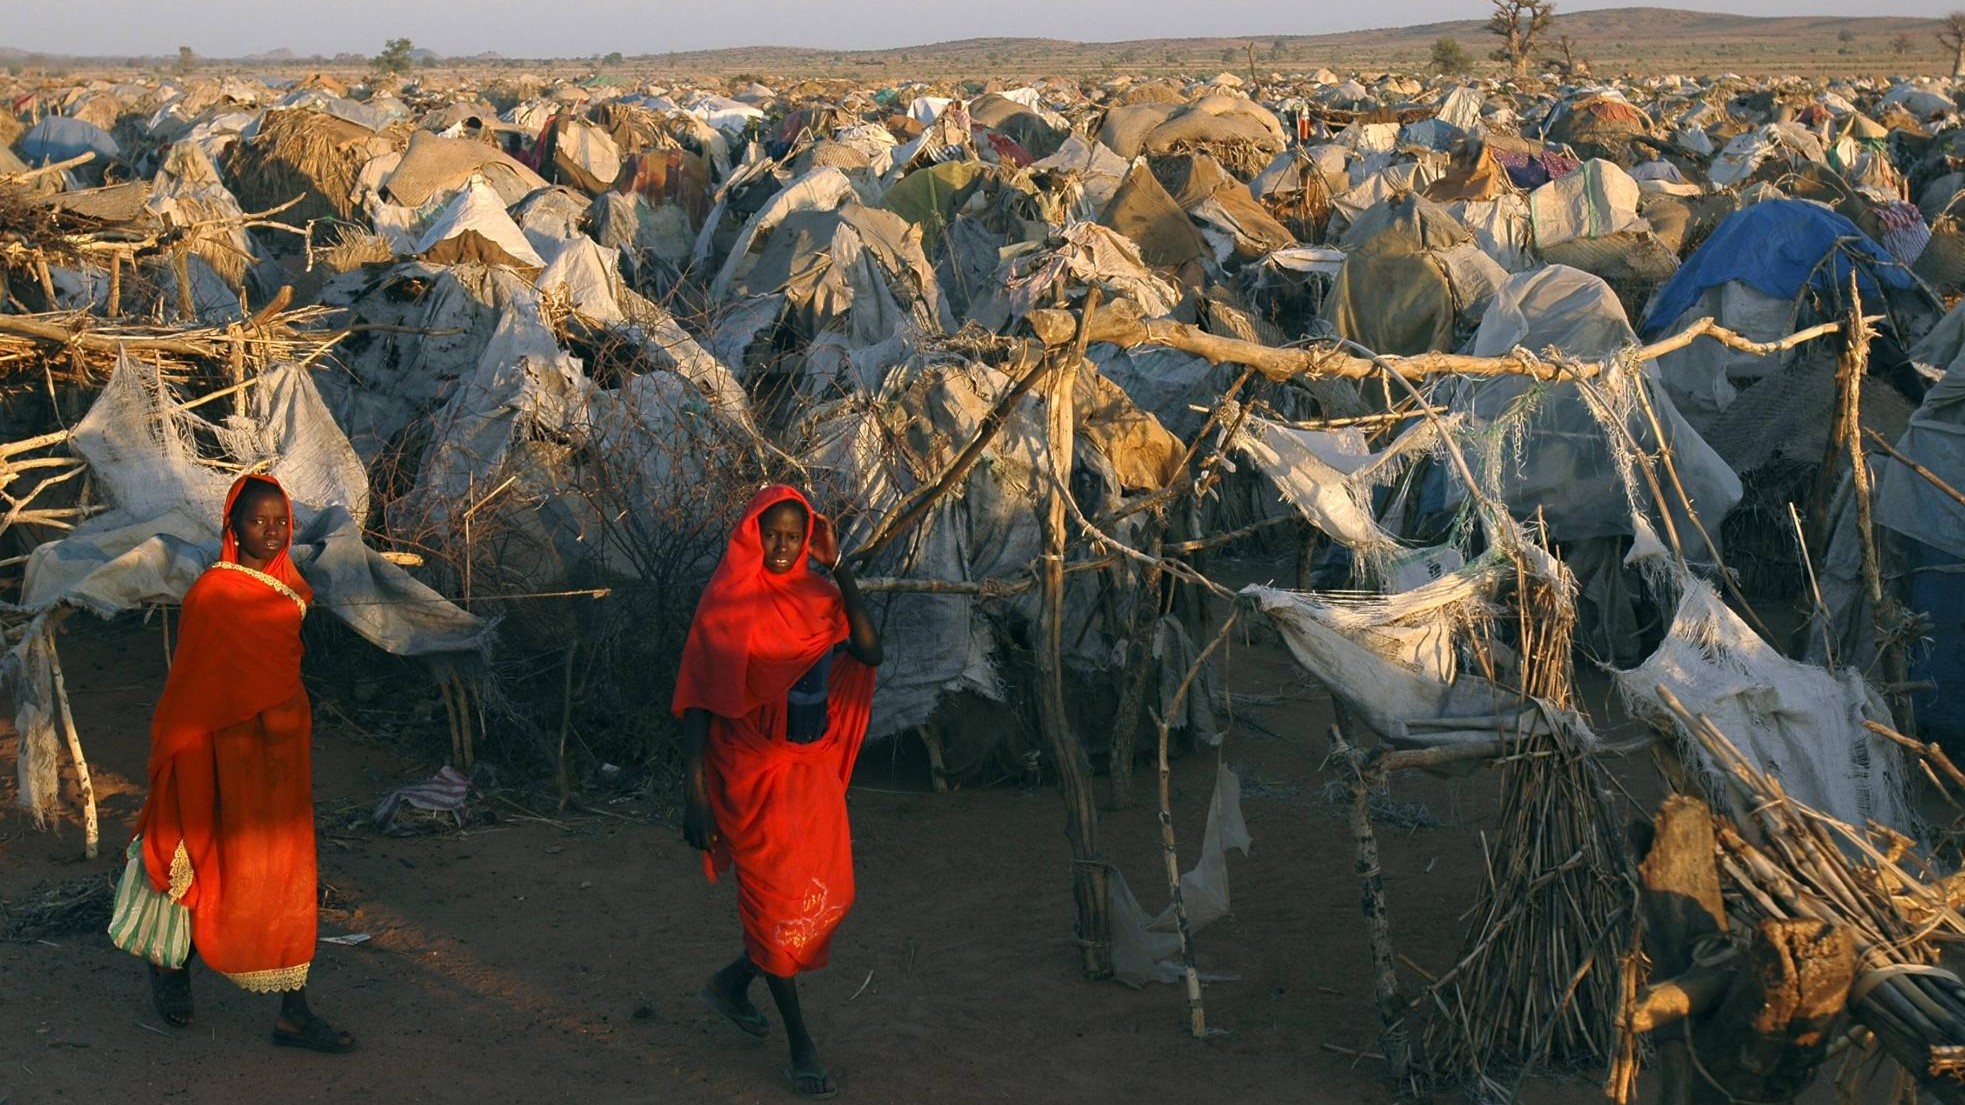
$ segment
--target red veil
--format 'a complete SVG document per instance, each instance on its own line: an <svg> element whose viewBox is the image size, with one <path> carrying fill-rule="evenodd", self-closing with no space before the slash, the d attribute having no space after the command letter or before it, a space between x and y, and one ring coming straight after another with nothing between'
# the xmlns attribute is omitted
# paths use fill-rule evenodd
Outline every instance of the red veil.
<svg viewBox="0 0 1965 1105"><path fill-rule="evenodd" d="M701 598L685 645L673 705L676 714L698 707L713 715L704 757L717 836L705 863L710 876L734 864L747 949L757 967L782 977L825 965L831 932L852 904L854 890L845 791L868 726L874 670L844 653L833 662L828 679L828 724L824 737L806 745L786 741L787 694L796 681L849 636L843 601L837 586L807 568L814 512L801 493L785 485L769 485L753 497L730 537L725 553ZM774 576L765 567L759 518L772 507L791 500L806 508L807 536L789 573Z"/></svg>

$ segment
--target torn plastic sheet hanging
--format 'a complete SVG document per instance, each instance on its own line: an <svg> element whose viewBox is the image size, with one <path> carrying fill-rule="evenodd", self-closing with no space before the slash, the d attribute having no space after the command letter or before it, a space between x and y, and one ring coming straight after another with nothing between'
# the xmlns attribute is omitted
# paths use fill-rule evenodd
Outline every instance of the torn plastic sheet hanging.
<svg viewBox="0 0 1965 1105"><path fill-rule="evenodd" d="M70 447L84 459L112 508L32 553L25 570L19 607L36 615L22 642L0 662L0 673L16 682L22 807L45 811L56 799L49 758L56 750L47 680L49 618L62 606L83 609L105 617L153 603L177 601L218 554L218 517L233 474L200 461L191 437L192 417L174 405L151 367L121 356L108 383L75 430ZM268 472L287 486L296 506L292 559L315 592L315 606L333 613L374 644L398 656L484 649L491 629L364 545L356 512L367 514L367 475L314 389L308 370L292 364L272 368L251 396L251 414L216 427L233 464Z"/></svg>
<svg viewBox="0 0 1965 1105"><path fill-rule="evenodd" d="M1631 446L1654 453L1658 445L1636 389L1644 386L1672 451L1677 472L1706 529L1714 534L1743 493L1737 476L1678 413L1651 362L1635 368L1623 354L1637 344L1617 296L1601 278L1566 266L1550 266L1509 278L1496 292L1468 351L1479 357L1504 357L1517 348L1538 351L1554 348L1562 355L1603 364L1604 373L1592 383L1541 383L1521 375L1448 379L1438 400L1469 417L1472 425L1495 427L1514 438L1501 448L1496 490L1513 513L1523 518L1540 514L1553 541L1568 541L1637 535L1646 549L1660 548L1655 529L1658 505L1651 495L1633 496L1640 486ZM1682 503L1668 492L1667 502L1676 532L1689 541L1694 533ZM1449 480L1448 502L1464 501L1465 488ZM1707 559L1706 551L1694 542L1684 552L1696 560Z"/></svg>
<svg viewBox="0 0 1965 1105"><path fill-rule="evenodd" d="M1251 585L1241 592L1279 628L1293 656L1329 689L1334 698L1390 747L1406 749L1493 740L1498 735L1538 732L1550 725L1538 703L1459 669L1455 630L1487 616L1488 597L1500 580L1515 573L1509 559L1492 554L1415 590L1393 595L1306 593Z"/></svg>
<svg viewBox="0 0 1965 1105"><path fill-rule="evenodd" d="M1226 855L1231 848L1247 854L1252 842L1242 811L1239 776L1225 765L1219 765L1200 850L1193 867L1181 876L1180 884L1188 931L1195 934L1230 911ZM1108 885L1114 978L1130 986L1141 987L1148 982L1175 983L1184 976L1177 919L1171 904L1156 915L1149 915L1139 903L1122 874L1115 867L1109 871Z"/></svg>
<svg viewBox="0 0 1965 1105"><path fill-rule="evenodd" d="M1778 778L1788 795L1861 830L1870 820L1912 834L1919 825L1909 803L1909 779L1899 747L1863 728L1865 719L1891 725L1890 712L1853 668L1836 673L1786 658L1755 634L1703 581L1680 574L1681 599L1665 642L1641 666L1612 676L1631 710L1680 731L1681 744L1711 780L1723 779L1726 770L1705 753L1702 745L1679 728L1655 691L1662 683L1692 714L1707 717L1756 767Z"/></svg>
<svg viewBox="0 0 1965 1105"><path fill-rule="evenodd" d="M1451 421L1421 421L1405 431L1381 452L1371 453L1361 430L1307 430L1254 416L1247 418L1234 446L1251 458L1310 522L1360 556L1379 563L1408 549L1376 521L1372 507L1373 489L1395 482L1409 464L1441 444L1441 428Z"/></svg>

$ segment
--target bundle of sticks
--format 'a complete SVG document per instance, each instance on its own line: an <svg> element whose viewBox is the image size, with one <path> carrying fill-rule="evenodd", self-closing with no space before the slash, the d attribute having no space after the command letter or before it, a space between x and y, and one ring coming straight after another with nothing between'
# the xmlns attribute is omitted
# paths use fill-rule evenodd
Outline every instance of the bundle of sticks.
<svg viewBox="0 0 1965 1105"><path fill-rule="evenodd" d="M1779 1099L1806 1084L1831 1049L1828 1027L1844 1011L1853 1023L1844 1045L1882 1051L1925 1091L1946 1103L1965 1103L1965 981L1939 965L1942 943L1965 938L1965 922L1952 902L1952 886L1919 854L1914 841L1886 825L1855 827L1797 802L1770 776L1745 757L1709 719L1691 713L1662 686L1659 697L1724 770L1709 833L1690 853L1704 852L1716 865L1724 929L1706 934L1700 964L1641 990L1628 986L1623 1025L1631 1035L1684 1021L1684 1052L1708 1059L1689 1064L1700 1079L1739 1097L1744 1091ZM1746 1087L1714 1055L1722 1049L1696 1043L1701 1031L1712 1041L1742 1036L1739 1027L1713 1023L1738 1006L1775 1058L1757 1064L1760 1082ZM1761 998L1789 988L1790 997L1753 1009L1739 1003L1735 974L1758 975ZM1628 1101L1635 1070L1630 1046L1612 1069L1610 1097ZM1658 817L1658 844L1646 864L1647 890L1663 889L1653 884L1674 809L1669 801ZM1889 733L1892 738L1956 771L1937 749ZM1768 972L1760 949L1785 943L1784 962ZM1774 1025L1767 1013L1778 1005L1788 1025ZM1785 986L1766 985L1771 973L1789 977ZM1655 973L1661 954L1647 933ZM1748 946L1744 964L1734 956L1743 942ZM1675 891L1681 903L1701 896ZM1777 1085L1764 1079L1781 1070ZM1692 1020L1711 1014L1700 1028Z"/></svg>

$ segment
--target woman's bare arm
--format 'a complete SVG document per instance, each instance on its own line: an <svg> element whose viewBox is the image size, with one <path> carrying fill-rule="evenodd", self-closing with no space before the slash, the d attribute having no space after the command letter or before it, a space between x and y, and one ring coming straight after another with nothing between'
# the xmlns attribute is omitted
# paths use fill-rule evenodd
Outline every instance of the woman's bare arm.
<svg viewBox="0 0 1965 1105"><path fill-rule="evenodd" d="M710 728L710 713L702 708L685 709L682 719L682 739L684 759L684 789L685 805L683 831L686 842L700 850L709 850L714 820L710 810L703 756Z"/></svg>
<svg viewBox="0 0 1965 1105"><path fill-rule="evenodd" d="M851 571L842 560L834 566L832 575L842 594L845 612L849 625L848 649L854 658L871 667L879 666L885 656L879 631L859 592Z"/></svg>

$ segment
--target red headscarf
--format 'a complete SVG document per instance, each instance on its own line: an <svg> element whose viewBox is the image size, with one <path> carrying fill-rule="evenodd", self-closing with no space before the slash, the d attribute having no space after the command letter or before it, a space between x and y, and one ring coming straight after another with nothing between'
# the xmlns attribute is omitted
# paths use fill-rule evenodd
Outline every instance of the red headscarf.
<svg viewBox="0 0 1965 1105"><path fill-rule="evenodd" d="M838 586L808 571L809 547L816 513L802 494L788 486L774 483L760 490L748 504L699 603L684 648L673 706L676 715L697 707L724 718L745 718L764 705L781 703L794 683L834 646L847 639L849 630ZM780 575L765 568L760 519L767 510L789 501L806 509L807 533L790 571Z"/></svg>
<svg viewBox="0 0 1965 1105"><path fill-rule="evenodd" d="M139 821L153 885L168 887L172 854L181 839L197 853L214 830L215 811L202 808L204 801L183 802L185 795L216 795L210 746L212 735L290 701L304 692L300 674L302 604L312 600L312 592L284 550L261 570L243 569L229 518L234 505L249 486L261 484L280 494L291 524L291 502L276 479L251 473L235 481L225 502L219 563L202 574L184 596L177 647L167 682L152 719L149 766L150 795Z"/></svg>

